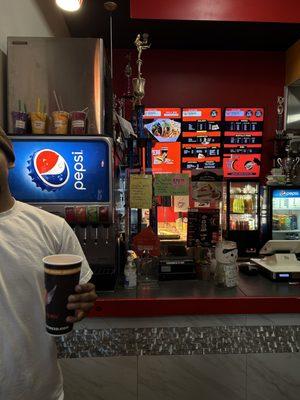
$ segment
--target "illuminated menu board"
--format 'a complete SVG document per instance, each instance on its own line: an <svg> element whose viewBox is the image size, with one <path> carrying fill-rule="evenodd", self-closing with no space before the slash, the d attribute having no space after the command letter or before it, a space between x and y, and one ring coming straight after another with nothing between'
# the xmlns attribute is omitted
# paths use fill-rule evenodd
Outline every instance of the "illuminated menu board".
<svg viewBox="0 0 300 400"><path fill-rule="evenodd" d="M182 144L182 170L205 169L213 169L221 167L221 121L222 117L221 112L221 108L184 108L182 116L182 136L181 140Z"/></svg>
<svg viewBox="0 0 300 400"><path fill-rule="evenodd" d="M144 128L146 133L151 135L159 142L176 142L179 138L181 134L181 108L146 108L143 116L144 122Z"/></svg>
<svg viewBox="0 0 300 400"><path fill-rule="evenodd" d="M153 173L181 173L181 162L180 158L181 150L181 146L179 142L171 143L164 143L154 142L152 149L152 169Z"/></svg>
<svg viewBox="0 0 300 400"><path fill-rule="evenodd" d="M262 142L263 132L264 110L261 108L227 108L225 111L225 122L224 145L223 163L224 177L231 178L244 178L259 177L261 162Z"/></svg>

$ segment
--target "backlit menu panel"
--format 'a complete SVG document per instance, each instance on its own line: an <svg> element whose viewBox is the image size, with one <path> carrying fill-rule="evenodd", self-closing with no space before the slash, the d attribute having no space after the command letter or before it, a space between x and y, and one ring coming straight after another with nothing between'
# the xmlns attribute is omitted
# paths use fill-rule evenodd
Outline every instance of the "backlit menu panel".
<svg viewBox="0 0 300 400"><path fill-rule="evenodd" d="M159 142L175 142L179 139L181 132L181 108L146 108L143 116L144 122L144 128L146 133L151 135Z"/></svg>
<svg viewBox="0 0 300 400"><path fill-rule="evenodd" d="M152 169L153 173L181 173L181 162L180 158L181 146L179 142L171 143L164 143L154 142L152 149Z"/></svg>
<svg viewBox="0 0 300 400"><path fill-rule="evenodd" d="M225 111L225 122L224 145L223 165L224 177L231 178L252 178L259 177L261 162L262 142L263 132L264 110L261 108L227 108Z"/></svg>
<svg viewBox="0 0 300 400"><path fill-rule="evenodd" d="M221 121L222 117L221 112L221 108L184 108L182 116L182 136L181 140L182 144L182 170L190 170L203 168L206 169L213 169L221 167Z"/></svg>

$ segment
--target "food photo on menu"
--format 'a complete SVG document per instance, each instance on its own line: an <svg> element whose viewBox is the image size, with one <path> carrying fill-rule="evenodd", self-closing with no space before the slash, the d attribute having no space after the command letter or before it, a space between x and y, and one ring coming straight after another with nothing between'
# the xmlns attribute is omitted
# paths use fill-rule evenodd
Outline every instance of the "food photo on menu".
<svg viewBox="0 0 300 400"><path fill-rule="evenodd" d="M145 129L152 135L160 142L176 142L181 132L181 123L170 119L160 119L145 125Z"/></svg>
<svg viewBox="0 0 300 400"><path fill-rule="evenodd" d="M169 173L181 173L181 162L180 157L181 147L179 142L171 143L164 143L154 142L152 150L152 168L154 173L162 172Z"/></svg>

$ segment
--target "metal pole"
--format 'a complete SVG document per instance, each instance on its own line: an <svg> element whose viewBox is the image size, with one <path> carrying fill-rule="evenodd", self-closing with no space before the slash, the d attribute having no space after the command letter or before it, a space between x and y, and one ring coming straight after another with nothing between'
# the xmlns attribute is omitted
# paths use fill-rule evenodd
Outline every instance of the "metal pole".
<svg viewBox="0 0 300 400"><path fill-rule="evenodd" d="M113 79L113 23L112 12L110 15L110 50L111 66L111 79Z"/></svg>

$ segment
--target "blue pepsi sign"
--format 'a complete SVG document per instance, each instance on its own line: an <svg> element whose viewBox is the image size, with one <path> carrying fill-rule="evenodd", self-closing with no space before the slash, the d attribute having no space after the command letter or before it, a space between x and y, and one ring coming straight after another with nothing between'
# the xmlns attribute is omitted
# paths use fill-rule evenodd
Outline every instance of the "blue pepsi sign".
<svg viewBox="0 0 300 400"><path fill-rule="evenodd" d="M16 156L15 167L10 171L9 180L11 190L14 197L21 201L32 203L40 203L44 202L63 203L73 202L84 203L97 202L106 203L110 202L111 165L110 158L110 142L99 138L82 140L75 139L29 138L13 138L13 143Z"/></svg>
<svg viewBox="0 0 300 400"><path fill-rule="evenodd" d="M276 198L291 198L300 197L300 189L277 189L273 191L273 197Z"/></svg>

